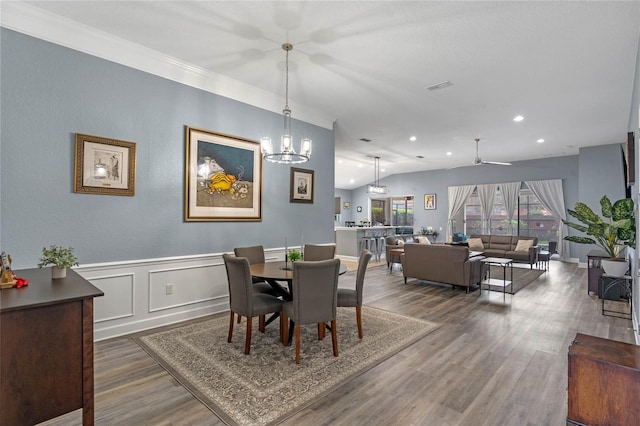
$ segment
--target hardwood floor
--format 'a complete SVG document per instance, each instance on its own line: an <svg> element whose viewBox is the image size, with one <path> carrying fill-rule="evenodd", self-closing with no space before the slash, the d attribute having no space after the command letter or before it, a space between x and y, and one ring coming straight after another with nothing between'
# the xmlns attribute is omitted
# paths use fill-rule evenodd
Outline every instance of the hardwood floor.
<svg viewBox="0 0 640 426"><path fill-rule="evenodd" d="M570 343L577 332L634 343L631 320L602 316L599 298L586 295L586 269L580 269L575 265L552 261L548 272L504 302L498 292L468 293L451 287L411 281L406 286L397 267L391 275L384 266L367 270L364 304L443 324L439 329L285 421L286 425L564 425L567 411L567 353ZM96 425L223 425L221 421L174 380L128 337L96 343L95 361ZM81 413L75 412L44 424L51 425L81 425ZM340 286L352 286L356 274L351 272L341 278Z"/></svg>

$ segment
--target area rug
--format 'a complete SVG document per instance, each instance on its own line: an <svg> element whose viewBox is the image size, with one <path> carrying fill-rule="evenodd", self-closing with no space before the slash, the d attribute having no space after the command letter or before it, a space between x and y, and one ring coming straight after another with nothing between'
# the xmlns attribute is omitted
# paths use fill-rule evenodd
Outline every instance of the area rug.
<svg viewBox="0 0 640 426"><path fill-rule="evenodd" d="M245 320L235 325L232 343L227 343L228 319L227 315L133 338L136 342L187 389L227 424L236 425L270 425L281 421L405 348L438 328L437 324L365 306L362 310L364 338L360 340L357 335L355 308L338 308L337 327L338 331L339 357L333 357L330 332L323 341L317 340L317 326L304 326L301 331L301 364L295 365L295 346L286 347L279 343L279 331L277 321L269 325L264 334L257 332L257 318L254 323L250 355L244 355Z"/></svg>
<svg viewBox="0 0 640 426"><path fill-rule="evenodd" d="M515 267L514 265L513 270L513 289L512 293L514 294L521 290L534 281L546 271L535 269ZM503 279L503 267L491 265L491 278L501 280ZM511 275L508 266L506 269L507 280L510 280ZM502 291L502 287L491 286L492 290ZM511 292L511 286L507 286L507 292Z"/></svg>

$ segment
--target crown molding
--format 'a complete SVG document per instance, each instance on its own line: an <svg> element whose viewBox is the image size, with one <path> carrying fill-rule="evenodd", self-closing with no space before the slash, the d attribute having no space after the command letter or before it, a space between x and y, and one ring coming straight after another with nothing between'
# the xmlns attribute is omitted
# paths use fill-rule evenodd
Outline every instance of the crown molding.
<svg viewBox="0 0 640 426"><path fill-rule="evenodd" d="M217 74L153 50L35 7L18 1L0 1L0 25L5 28L142 71L212 93L280 114L282 109L282 97L223 75ZM320 111L300 105L296 105L296 119L332 130L335 119Z"/></svg>

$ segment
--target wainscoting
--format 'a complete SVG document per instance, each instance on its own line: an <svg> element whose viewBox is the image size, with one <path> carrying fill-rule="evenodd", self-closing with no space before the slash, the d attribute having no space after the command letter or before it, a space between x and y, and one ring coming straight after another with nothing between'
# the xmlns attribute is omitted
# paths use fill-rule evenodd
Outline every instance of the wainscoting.
<svg viewBox="0 0 640 426"><path fill-rule="evenodd" d="M98 341L204 316L228 310L229 305L226 273L221 253L210 254L83 265L73 269L106 294L94 300L94 338ZM266 261L284 259L284 248L265 250Z"/></svg>

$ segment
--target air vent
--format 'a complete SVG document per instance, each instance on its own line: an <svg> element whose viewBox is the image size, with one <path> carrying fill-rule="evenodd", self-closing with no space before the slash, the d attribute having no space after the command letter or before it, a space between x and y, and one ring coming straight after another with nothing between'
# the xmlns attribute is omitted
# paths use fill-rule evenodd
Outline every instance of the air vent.
<svg viewBox="0 0 640 426"><path fill-rule="evenodd" d="M359 140L367 143L371 142L371 140L366 138L362 138Z"/></svg>
<svg viewBox="0 0 640 426"><path fill-rule="evenodd" d="M431 91L442 89L453 86L453 83L449 81L443 81L443 82L427 87L428 90Z"/></svg>
<svg viewBox="0 0 640 426"><path fill-rule="evenodd" d="M417 155L416 158L423 159L424 157L425 156L419 155Z"/></svg>

